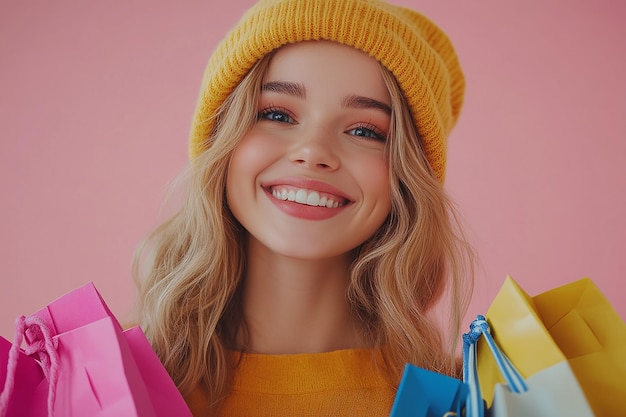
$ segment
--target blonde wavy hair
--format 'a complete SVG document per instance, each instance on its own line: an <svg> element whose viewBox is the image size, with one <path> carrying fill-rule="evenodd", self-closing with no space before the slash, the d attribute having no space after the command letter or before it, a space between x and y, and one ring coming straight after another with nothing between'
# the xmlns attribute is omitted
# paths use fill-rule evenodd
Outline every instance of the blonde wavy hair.
<svg viewBox="0 0 626 417"><path fill-rule="evenodd" d="M230 160L237 143L255 123L258 97L271 54L258 62L223 104L216 115L216 125L207 151L192 159L183 175L186 190L180 209L151 233L138 249L132 270L139 290L137 307L139 323L182 394L187 396L195 387L202 386L214 408L227 396L235 365L230 352L236 348L234 338L244 324L239 305L240 284L245 273L246 257L244 250L245 232L227 208L225 194L225 184ZM410 113L393 75L381 65L384 81L391 95L392 109L391 122L387 147L392 195L392 209L386 221L378 231L358 248L351 270L348 298L366 326L366 335L374 346L384 347L386 367L397 382L406 362L448 374L457 374L455 341L459 337L460 326L472 286L472 251L463 236L455 209L442 186L431 173ZM448 333L441 331L441 324L433 316L434 307L445 299L449 309Z"/></svg>

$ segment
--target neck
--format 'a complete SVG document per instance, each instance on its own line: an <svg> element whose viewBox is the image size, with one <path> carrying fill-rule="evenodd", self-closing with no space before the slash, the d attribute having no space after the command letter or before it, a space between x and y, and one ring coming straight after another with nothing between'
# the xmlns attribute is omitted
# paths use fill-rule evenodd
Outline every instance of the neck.
<svg viewBox="0 0 626 417"><path fill-rule="evenodd" d="M321 260L306 260L283 257L253 243L249 246L247 270L243 285L242 307L247 328L246 350L257 353L277 354L322 352L342 349L368 347L362 341L361 326L346 298L346 290L348 285L350 257L346 256ZM240 342L245 342L241 336Z"/></svg>

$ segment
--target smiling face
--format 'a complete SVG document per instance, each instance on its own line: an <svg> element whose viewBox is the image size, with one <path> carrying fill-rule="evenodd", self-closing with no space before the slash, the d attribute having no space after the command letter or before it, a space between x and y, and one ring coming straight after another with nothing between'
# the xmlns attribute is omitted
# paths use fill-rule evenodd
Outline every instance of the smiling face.
<svg viewBox="0 0 626 417"><path fill-rule="evenodd" d="M276 254L301 259L323 259L346 255L372 235L385 221L391 206L389 177L385 143L390 123L390 98L382 77L380 65L372 58L354 48L330 42L301 42L283 47L274 54L263 82L257 107L257 121L237 145L230 163L226 186L228 205L235 217L250 234L250 246L259 245Z"/></svg>

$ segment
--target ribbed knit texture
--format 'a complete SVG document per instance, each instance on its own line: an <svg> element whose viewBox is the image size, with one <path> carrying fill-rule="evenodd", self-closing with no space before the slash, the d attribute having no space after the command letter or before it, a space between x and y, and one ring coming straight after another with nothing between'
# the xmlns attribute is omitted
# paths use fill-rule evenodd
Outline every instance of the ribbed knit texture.
<svg viewBox="0 0 626 417"><path fill-rule="evenodd" d="M214 126L214 113L254 64L266 54L286 44L308 40L331 40L360 49L374 57L395 75L408 103L419 133L423 138L426 156L437 179L443 183L445 174L447 138L458 117L464 97L465 80L454 49L446 34L428 19L415 11L377 0L262 0L246 12L238 24L220 43L211 57L206 68L190 133L190 157L196 156L208 146L207 140Z"/></svg>
<svg viewBox="0 0 626 417"><path fill-rule="evenodd" d="M356 416L387 417L391 409L395 393L390 383L374 363L383 359L379 350L343 350L326 353L286 355L268 355L246 354L236 371L233 388L220 413L219 417L310 416ZM202 411L206 406L205 394L199 389L186 399L196 417L206 416Z"/></svg>

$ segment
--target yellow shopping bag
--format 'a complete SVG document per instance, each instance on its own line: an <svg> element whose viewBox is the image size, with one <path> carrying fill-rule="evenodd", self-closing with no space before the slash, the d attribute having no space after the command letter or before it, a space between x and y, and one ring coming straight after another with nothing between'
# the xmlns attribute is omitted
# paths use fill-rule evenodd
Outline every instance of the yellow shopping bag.
<svg viewBox="0 0 626 417"><path fill-rule="evenodd" d="M508 277L487 312L487 319L490 324L496 342L525 378L551 366L567 360L579 382L595 414L599 416L626 415L626 324L591 279L585 278L530 297L512 278ZM479 344L478 351L478 373L485 400L491 404L494 386L502 381L493 357L488 354L489 350Z"/></svg>

